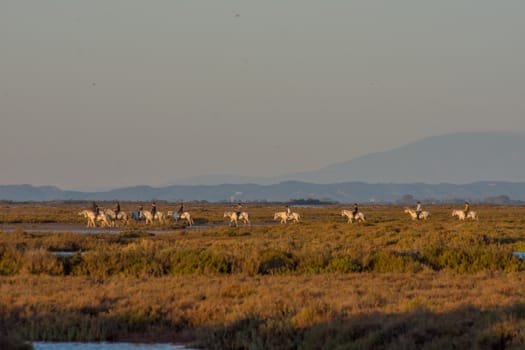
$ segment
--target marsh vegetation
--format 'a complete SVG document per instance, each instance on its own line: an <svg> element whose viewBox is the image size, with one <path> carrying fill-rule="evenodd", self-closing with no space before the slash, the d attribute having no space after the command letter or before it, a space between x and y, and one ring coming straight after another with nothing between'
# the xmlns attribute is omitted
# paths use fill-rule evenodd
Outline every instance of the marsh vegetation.
<svg viewBox="0 0 525 350"><path fill-rule="evenodd" d="M93 234L26 232L22 229L0 235L0 327L10 339L70 341L168 341L189 343L209 349L246 349L391 348L395 349L480 348L523 348L525 344L524 261L512 255L513 251L525 251L524 207L477 206L480 221L460 222L451 217L452 206L426 207L433 214L429 221L413 221L397 206L361 206L367 217L367 222L349 224L340 216L342 205L293 209L301 214L301 223L281 225L272 220L274 212L283 209L266 205L244 205L254 226L229 227L223 216L227 206L195 203L192 210L198 228L188 230L171 222L157 226L160 233L151 234L143 223L132 223L117 234ZM82 204L55 205L48 212L45 205L26 204L2 209L0 219L3 223L34 223L39 221L83 224L77 213ZM73 252L70 257L55 252Z"/></svg>

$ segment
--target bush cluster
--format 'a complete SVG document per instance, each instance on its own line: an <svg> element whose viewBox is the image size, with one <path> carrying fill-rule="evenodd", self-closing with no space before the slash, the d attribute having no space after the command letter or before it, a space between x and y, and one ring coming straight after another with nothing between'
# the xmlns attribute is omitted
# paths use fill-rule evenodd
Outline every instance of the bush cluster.
<svg viewBox="0 0 525 350"><path fill-rule="evenodd" d="M235 254L197 248L178 247L162 242L154 242L146 240L139 243L133 243L123 246L109 246L97 248L87 252L69 257L61 257L43 248L28 249L25 245L0 245L0 275L14 275L22 273L58 275L82 275L103 278L111 276L127 276L134 277L175 275L180 274L225 274L240 273L252 275L303 273L401 273L410 272L414 273L424 270L449 270L459 273L474 273L484 271L524 271L525 262L513 256L510 251L494 245L456 247L434 246L419 252L409 252L381 250L373 251L361 256L345 254L309 256L273 249L264 249Z"/></svg>

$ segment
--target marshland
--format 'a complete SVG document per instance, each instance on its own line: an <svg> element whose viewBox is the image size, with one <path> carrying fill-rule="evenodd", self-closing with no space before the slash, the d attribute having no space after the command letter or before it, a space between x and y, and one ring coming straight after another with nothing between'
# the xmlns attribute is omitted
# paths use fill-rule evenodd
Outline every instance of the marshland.
<svg viewBox="0 0 525 350"><path fill-rule="evenodd" d="M343 205L292 207L302 217L299 223L281 224L272 217L285 206L280 204L244 203L243 210L249 212L252 225L230 226L223 213L232 209L231 205L194 202L186 205L196 221L192 228L170 221L148 225L134 221L114 229L92 233L77 233L87 222L77 214L90 203L61 202L57 203L2 203L0 212L0 346L16 348L30 341L95 341L169 342L207 349L438 349L450 348L508 349L525 347L525 262L512 253L525 251L525 207L476 205L479 221L460 221L451 215L458 205L424 205L431 214L429 221L412 221L402 207L390 205L361 205L367 221L348 223L340 211L351 207ZM160 211L177 210L177 203L157 203ZM134 211L139 203L122 203L122 210Z"/></svg>

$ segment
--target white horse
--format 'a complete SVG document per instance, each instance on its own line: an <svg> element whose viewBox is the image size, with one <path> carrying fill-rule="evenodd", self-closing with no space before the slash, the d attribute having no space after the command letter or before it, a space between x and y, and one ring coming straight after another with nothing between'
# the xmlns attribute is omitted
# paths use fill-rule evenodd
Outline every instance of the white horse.
<svg viewBox="0 0 525 350"><path fill-rule="evenodd" d="M352 223L353 221L354 220L364 222L366 221L366 217L365 216L362 212L358 212L354 217L353 212L354 211L342 209L344 210L341 211L341 216L344 217L346 216L348 219L348 223Z"/></svg>
<svg viewBox="0 0 525 350"><path fill-rule="evenodd" d="M299 213L293 212L288 215L288 220L292 220L295 223L299 223L300 217Z"/></svg>
<svg viewBox="0 0 525 350"><path fill-rule="evenodd" d="M467 219L478 220L478 217L477 212L473 211L469 211L466 217L464 211L460 210L453 210L452 212L452 216L457 216L459 220L463 220Z"/></svg>
<svg viewBox="0 0 525 350"><path fill-rule="evenodd" d="M179 215L177 212L169 211L167 213L168 217L173 217L175 220L177 224L178 220L186 220L187 224L191 227L194 223L194 221L190 212L184 212Z"/></svg>
<svg viewBox="0 0 525 350"><path fill-rule="evenodd" d="M96 227L95 222L95 214L93 211L87 210L83 210L79 212L78 215L81 216L85 217L87 219L87 223L86 227Z"/></svg>
<svg viewBox="0 0 525 350"><path fill-rule="evenodd" d="M405 208L404 213L408 213L411 216L412 220L417 220L418 218L416 213L417 212L413 210L408 208ZM427 211L422 211L419 215L419 219L422 220L426 220L430 218L430 213Z"/></svg>
<svg viewBox="0 0 525 350"><path fill-rule="evenodd" d="M289 219L295 223L298 223L300 219L300 215L298 213L294 212L292 212L289 214L286 212L276 212L274 215L274 220L280 219L280 223L282 224L286 224Z"/></svg>
<svg viewBox="0 0 525 350"><path fill-rule="evenodd" d="M83 216L87 219L87 227L96 227L96 222L101 222L101 226L105 226L110 227L111 225L110 220L104 212L100 212L97 216L94 211L88 210L82 210L82 211L78 213L78 215Z"/></svg>
<svg viewBox="0 0 525 350"><path fill-rule="evenodd" d="M110 220L112 221L114 227L116 221L121 221L125 224L127 224L129 218L127 213L123 211L119 211L118 215L116 215L114 210L107 208L109 209L104 209L103 211Z"/></svg>
<svg viewBox="0 0 525 350"><path fill-rule="evenodd" d="M179 217L180 220L186 220L189 226L191 227L194 223L194 221L190 212L184 212L180 214Z"/></svg>
<svg viewBox="0 0 525 350"><path fill-rule="evenodd" d="M154 216L152 215L150 211L144 210L141 213L142 217L146 218L145 219L146 224L151 223L153 223L153 220L157 219L161 224L164 223L165 219L163 212L157 211Z"/></svg>
<svg viewBox="0 0 525 350"><path fill-rule="evenodd" d="M240 212L239 214L236 212L226 211L228 212L224 212L224 217L229 217L230 219L230 227L233 223L237 228L238 224L238 220L239 220L243 221L243 225L250 224L248 212Z"/></svg>

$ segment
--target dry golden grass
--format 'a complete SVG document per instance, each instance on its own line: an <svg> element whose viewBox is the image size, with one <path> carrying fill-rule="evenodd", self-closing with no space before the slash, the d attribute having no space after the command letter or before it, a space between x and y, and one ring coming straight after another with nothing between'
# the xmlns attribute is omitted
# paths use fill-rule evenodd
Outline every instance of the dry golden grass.
<svg viewBox="0 0 525 350"><path fill-rule="evenodd" d="M295 208L304 219L300 224L280 225L272 221L273 212L283 209L277 206L245 205L255 225L230 229L222 215L228 206L195 203L191 210L201 227L189 230L171 224L155 227L168 229L167 233L149 234L144 224L133 224L121 234L28 233L24 232L0 233L0 270L5 274L0 279L0 328L9 329L25 339L46 340L152 340L193 341L207 348L258 349L364 349L525 348L524 262L512 256L511 252L525 250L525 218L521 207L479 207L480 222L460 222L451 217L452 206L426 207L433 214L429 222L414 222L397 206L363 206L369 220L364 224L347 224L339 215L341 206ZM40 214L58 222L77 222L78 206L60 208L61 215ZM13 217L30 218L33 208L29 204L2 215L4 222L14 222ZM78 255L65 264L51 255L51 251L80 251L86 255ZM159 210L177 209L174 205ZM136 204L125 204L133 210Z"/></svg>
<svg viewBox="0 0 525 350"><path fill-rule="evenodd" d="M402 348L399 337L403 336L412 341L417 334L422 333L424 343L443 342L454 330L456 339L463 348L478 346L507 329L517 344L523 346L523 335L518 328L524 325L525 313L523 276L519 274L494 274L458 275L441 272L436 273L402 274L332 274L301 276L184 276L161 278L112 278L102 281L79 277L20 276L1 278L0 290L3 319L18 330L26 339L59 340L133 340L137 333L150 340L159 339L178 341L197 340L208 347L219 341L226 348L232 346L219 338L222 333L239 334L238 341L247 343L250 339L245 332L276 332L272 336L285 343L292 334L298 347L311 348L330 342L330 334L336 333L343 338L349 329L362 327L362 334L351 336L349 340L365 345L374 345L373 339L368 339L370 332L389 333L389 327L402 327L385 345ZM251 326L238 326L244 322L252 322Z"/></svg>

